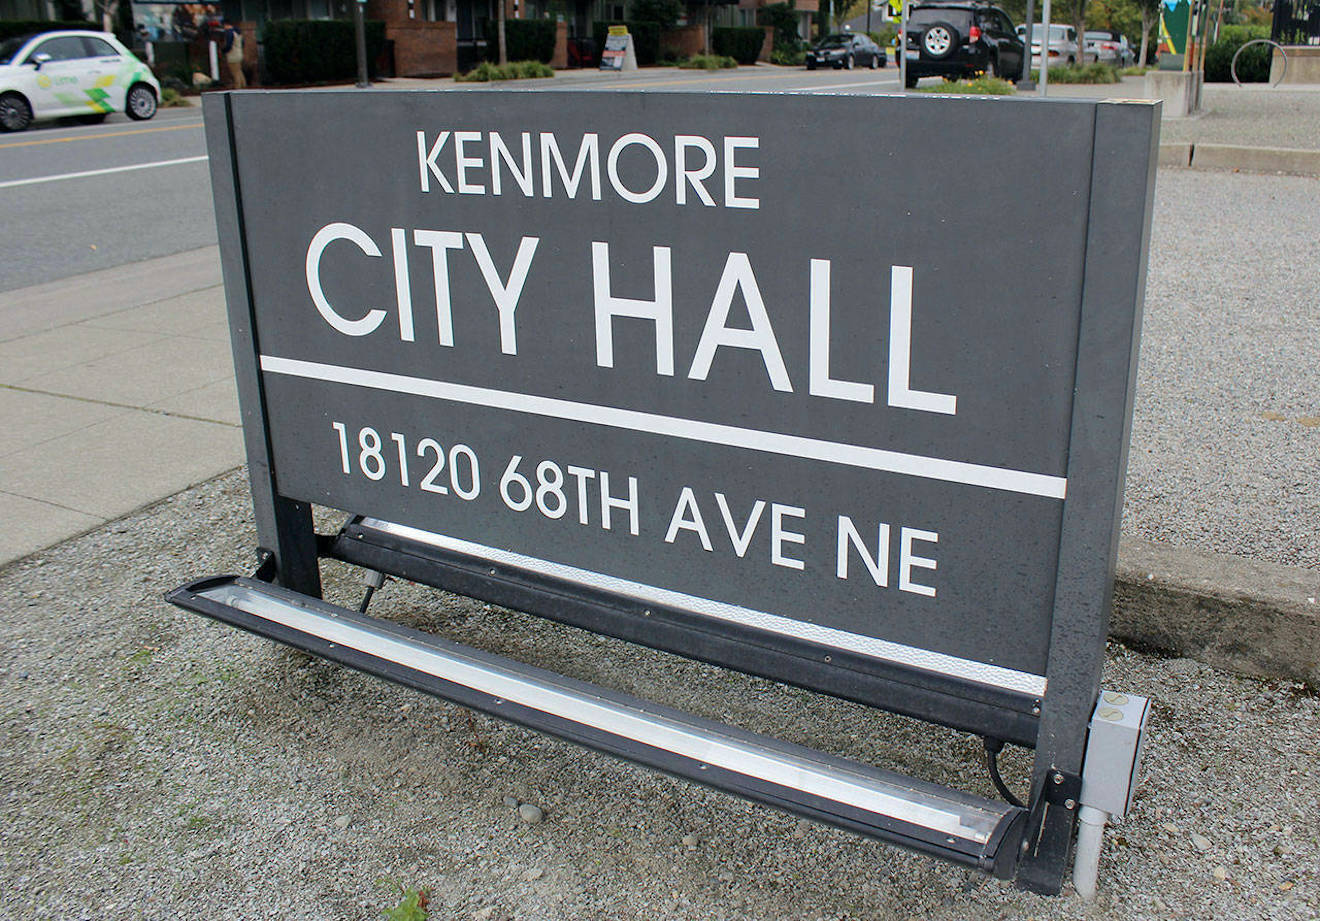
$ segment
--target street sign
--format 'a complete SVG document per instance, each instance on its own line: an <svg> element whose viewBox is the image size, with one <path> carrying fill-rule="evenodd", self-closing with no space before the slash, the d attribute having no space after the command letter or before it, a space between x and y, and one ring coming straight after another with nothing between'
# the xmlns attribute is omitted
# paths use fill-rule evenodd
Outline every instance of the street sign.
<svg viewBox="0 0 1320 921"><path fill-rule="evenodd" d="M1159 107L1141 104L779 95L593 94L375 94L366 99L332 91L208 96L206 110L240 385L262 540L285 587L318 593L307 502L354 514L333 555L685 654L1037 748L1032 832L1044 846L1017 868L1028 886L1056 890L1073 817L1048 805L1047 775L1078 779L1104 649L1148 236ZM1049 129L1053 154L1020 183L1014 153L1019 138ZM1055 214L1047 233L1018 214ZM976 159L950 138L975 138Z"/></svg>

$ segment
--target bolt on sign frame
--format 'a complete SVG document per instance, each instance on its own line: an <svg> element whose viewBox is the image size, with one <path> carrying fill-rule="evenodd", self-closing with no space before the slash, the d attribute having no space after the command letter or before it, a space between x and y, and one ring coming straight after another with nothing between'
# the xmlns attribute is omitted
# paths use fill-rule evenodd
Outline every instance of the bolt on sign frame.
<svg viewBox="0 0 1320 921"><path fill-rule="evenodd" d="M1151 215L1160 108L1152 103L762 94L478 93L298 91L208 95L204 108L236 370L262 563L254 577L205 578L169 593L173 603L355 668L742 796L1057 892L1069 857L1089 718L1096 702L1110 604ZM1036 749L1027 807L1003 804L717 724L322 602L318 559L334 558L663 650ZM1026 174L1017 158L1021 137L1049 134L1052 154ZM313 532L312 502L349 513L337 535ZM1018 216L1051 213L1048 227Z"/></svg>

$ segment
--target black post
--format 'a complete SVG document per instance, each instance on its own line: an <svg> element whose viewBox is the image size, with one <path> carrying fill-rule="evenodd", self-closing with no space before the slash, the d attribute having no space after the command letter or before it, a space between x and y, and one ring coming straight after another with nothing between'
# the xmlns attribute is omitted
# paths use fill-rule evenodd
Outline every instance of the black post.
<svg viewBox="0 0 1320 921"><path fill-rule="evenodd" d="M369 86L365 34L364 12L365 0L356 0L353 3L356 46L357 70L357 88L365 88Z"/></svg>
<svg viewBox="0 0 1320 921"><path fill-rule="evenodd" d="M1019 91L1034 91L1036 87L1031 78L1031 70L1032 52L1031 47L1035 10L1034 0L1027 0L1023 40L1024 44L1023 62L1021 74L1016 86ZM1048 53L1048 47L1044 43L1042 47L1043 56Z"/></svg>

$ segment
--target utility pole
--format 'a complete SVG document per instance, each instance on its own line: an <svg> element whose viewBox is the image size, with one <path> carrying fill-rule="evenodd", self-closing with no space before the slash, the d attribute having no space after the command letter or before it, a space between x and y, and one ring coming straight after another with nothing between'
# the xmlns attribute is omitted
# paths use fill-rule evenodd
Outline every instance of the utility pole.
<svg viewBox="0 0 1320 921"><path fill-rule="evenodd" d="M353 3L357 66L357 80L356 87L366 89L369 85L365 36L364 10L367 0L357 0Z"/></svg>
<svg viewBox="0 0 1320 921"><path fill-rule="evenodd" d="M1023 64L1021 76L1016 85L1017 89L1021 91L1035 91L1035 85L1031 77L1032 40L1035 12L1034 0L1027 0L1023 38L1024 46Z"/></svg>
<svg viewBox="0 0 1320 921"><path fill-rule="evenodd" d="M498 58L497 63L501 66L508 64L507 54L506 27L507 14L506 9L506 0L496 0L497 6L497 36Z"/></svg>

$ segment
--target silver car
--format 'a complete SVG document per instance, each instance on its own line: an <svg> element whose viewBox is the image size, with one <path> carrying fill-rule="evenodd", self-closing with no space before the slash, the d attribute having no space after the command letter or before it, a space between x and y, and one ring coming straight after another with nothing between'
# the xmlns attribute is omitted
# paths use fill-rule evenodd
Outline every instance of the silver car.
<svg viewBox="0 0 1320 921"><path fill-rule="evenodd" d="M1089 63L1095 60L1094 53L1088 53L1079 45L1075 28L1067 25L1052 23L1049 28L1050 32L1048 47L1048 55L1050 66L1072 66ZM1045 29L1044 25L1037 23L1032 30L1032 68L1039 68L1041 57L1041 37ZM1025 26L1018 26L1017 30L1020 37L1025 34Z"/></svg>
<svg viewBox="0 0 1320 921"><path fill-rule="evenodd" d="M1121 68L1131 66L1135 60L1135 56L1125 36L1113 30L1087 30L1084 35L1084 47L1087 54L1093 54L1098 62Z"/></svg>

